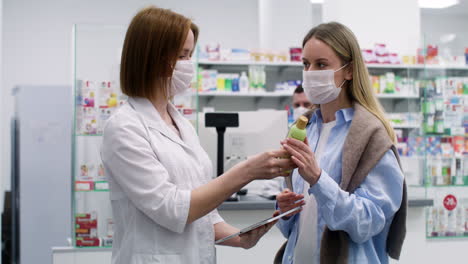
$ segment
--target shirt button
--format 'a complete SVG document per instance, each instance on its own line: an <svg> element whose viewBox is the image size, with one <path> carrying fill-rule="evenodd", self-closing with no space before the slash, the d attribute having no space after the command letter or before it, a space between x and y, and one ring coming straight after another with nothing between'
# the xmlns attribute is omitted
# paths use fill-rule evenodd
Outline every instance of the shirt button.
<svg viewBox="0 0 468 264"><path fill-rule="evenodd" d="M292 256L290 256L292 255L288 256L288 260L292 260Z"/></svg>

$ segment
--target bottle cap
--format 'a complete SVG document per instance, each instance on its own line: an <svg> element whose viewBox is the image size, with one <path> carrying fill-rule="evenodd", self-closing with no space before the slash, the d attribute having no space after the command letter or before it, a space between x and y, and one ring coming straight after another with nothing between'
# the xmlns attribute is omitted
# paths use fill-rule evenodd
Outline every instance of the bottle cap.
<svg viewBox="0 0 468 264"><path fill-rule="evenodd" d="M297 128L302 130L305 129L308 122L308 118L304 116L300 116L297 121L296 124L296 126Z"/></svg>

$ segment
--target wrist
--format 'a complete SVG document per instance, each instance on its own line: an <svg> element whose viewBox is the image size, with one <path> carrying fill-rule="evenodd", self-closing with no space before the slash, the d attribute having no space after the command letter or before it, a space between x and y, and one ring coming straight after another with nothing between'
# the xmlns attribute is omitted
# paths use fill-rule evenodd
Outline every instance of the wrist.
<svg viewBox="0 0 468 264"><path fill-rule="evenodd" d="M323 171L319 168L317 172L313 174L311 178L309 178L307 182L310 184L310 188L311 187L317 183L320 178L322 172Z"/></svg>
<svg viewBox="0 0 468 264"><path fill-rule="evenodd" d="M232 170L236 172L235 175L240 178L243 184L247 184L254 180L254 177L252 171L252 167L248 159L246 161L239 163L232 168Z"/></svg>

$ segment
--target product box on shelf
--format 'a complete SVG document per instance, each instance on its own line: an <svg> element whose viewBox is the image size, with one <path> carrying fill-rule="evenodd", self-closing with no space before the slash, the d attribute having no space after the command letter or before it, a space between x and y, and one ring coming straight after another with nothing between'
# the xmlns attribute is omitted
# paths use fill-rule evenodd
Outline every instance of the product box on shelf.
<svg viewBox="0 0 468 264"><path fill-rule="evenodd" d="M97 237L97 214L96 212L92 212L90 213L76 214L75 217L75 229L78 236L78 233L80 237Z"/></svg>
<svg viewBox="0 0 468 264"><path fill-rule="evenodd" d="M96 237L77 237L76 240L76 246L79 247L99 247L100 245L100 239Z"/></svg>
<svg viewBox="0 0 468 264"><path fill-rule="evenodd" d="M444 194L437 198L433 207L427 207L427 220L426 229L428 238L443 237L464 237L468 236L468 199L460 195L454 194L450 192L443 192Z"/></svg>
<svg viewBox="0 0 468 264"><path fill-rule="evenodd" d="M378 76L371 75L370 79L373 89L376 94L393 94L403 96L419 96L420 81L411 78L403 77L395 75L395 73L391 72L387 72L386 74Z"/></svg>
<svg viewBox="0 0 468 264"><path fill-rule="evenodd" d="M102 81L98 82L89 80L78 80L76 90L76 133L84 135L91 135L102 134L104 125L110 116L114 113L116 109L124 104L126 100L126 96L121 93L116 81Z"/></svg>

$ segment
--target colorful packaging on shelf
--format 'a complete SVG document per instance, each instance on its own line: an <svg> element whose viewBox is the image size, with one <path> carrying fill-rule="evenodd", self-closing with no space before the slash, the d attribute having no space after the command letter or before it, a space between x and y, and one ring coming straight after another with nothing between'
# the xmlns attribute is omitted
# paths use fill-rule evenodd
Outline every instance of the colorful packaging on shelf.
<svg viewBox="0 0 468 264"><path fill-rule="evenodd" d="M77 238L76 239L76 246L79 247L99 247L100 245L100 240L99 238L83 237L79 237Z"/></svg>
<svg viewBox="0 0 468 264"><path fill-rule="evenodd" d="M79 133L89 135L98 133L97 132L97 120L96 109L93 107L78 107L77 111L78 111L82 112L79 114L80 120L76 119L79 124L77 124L77 128L80 128Z"/></svg>
<svg viewBox="0 0 468 264"><path fill-rule="evenodd" d="M101 238L101 246L104 247L112 247L113 242L113 238L111 237L104 237L106 238Z"/></svg>
<svg viewBox="0 0 468 264"><path fill-rule="evenodd" d="M77 241L77 247L78 245L78 240L82 240L84 243L81 244L82 246L89 245L95 246L95 238L97 238L97 213L93 211L94 212L82 214L75 214L75 234ZM99 243L96 245L99 246Z"/></svg>
<svg viewBox="0 0 468 264"><path fill-rule="evenodd" d="M452 140L453 144L454 152L456 156L462 156L465 151L464 146L465 148L465 137L463 136L454 136Z"/></svg>
<svg viewBox="0 0 468 264"><path fill-rule="evenodd" d="M86 181L91 180L93 180L96 175L96 166L94 162L83 162L79 164L79 171L78 180Z"/></svg>
<svg viewBox="0 0 468 264"><path fill-rule="evenodd" d="M406 141L407 142L408 150L408 156L421 156L425 155L426 143L424 137L417 137L411 136L413 137L408 137Z"/></svg>
<svg viewBox="0 0 468 264"><path fill-rule="evenodd" d="M105 179L105 172L104 167L102 163L100 163L98 167L97 176L98 176L97 180L104 179Z"/></svg>
<svg viewBox="0 0 468 264"><path fill-rule="evenodd" d="M98 92L99 98L99 105L98 103L99 108L110 108L117 107L118 105L117 91L114 86L116 85L113 82L109 81L103 81L100 83L99 90L99 94Z"/></svg>
<svg viewBox="0 0 468 264"><path fill-rule="evenodd" d="M115 107L111 108L104 107L100 107L99 110L99 119L97 125L97 134L102 134L105 126L106 121L107 121L114 112L116 109ZM117 101L116 102L117 104Z"/></svg>
<svg viewBox="0 0 468 264"><path fill-rule="evenodd" d="M378 43L374 46L375 57L376 56L377 63L390 63L390 61L388 51L386 47L386 44Z"/></svg>
<svg viewBox="0 0 468 264"><path fill-rule="evenodd" d="M208 57L208 60L215 61L219 61L221 56L220 51L220 44L218 43L208 43L210 44L206 45L206 53Z"/></svg>
<svg viewBox="0 0 468 264"><path fill-rule="evenodd" d="M363 49L362 52L363 58L365 62L366 63L368 64L377 63L377 60L375 55L374 50L370 49Z"/></svg>
<svg viewBox="0 0 468 264"><path fill-rule="evenodd" d="M94 107L95 105L96 88L94 82L87 80L85 80L81 82L81 89L80 87L81 95L81 106L86 107Z"/></svg>
<svg viewBox="0 0 468 264"><path fill-rule="evenodd" d="M290 61L294 61L301 62L302 60L302 48L298 47L292 47L289 49L290 55Z"/></svg>
<svg viewBox="0 0 468 264"><path fill-rule="evenodd" d="M112 218L108 218L107 221L107 237L112 238L114 234L114 223Z"/></svg>

